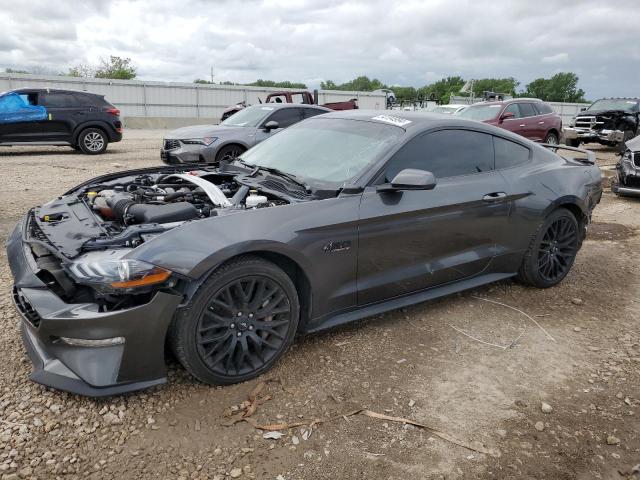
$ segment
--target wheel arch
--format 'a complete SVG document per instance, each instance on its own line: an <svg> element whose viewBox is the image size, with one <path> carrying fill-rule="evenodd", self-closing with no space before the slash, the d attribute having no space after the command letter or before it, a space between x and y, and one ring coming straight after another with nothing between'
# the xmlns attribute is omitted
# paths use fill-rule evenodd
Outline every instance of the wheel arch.
<svg viewBox="0 0 640 480"><path fill-rule="evenodd" d="M83 131L89 128L94 128L99 129L103 131L107 137L108 142L112 142L112 136L109 130L109 126L106 122L96 121L88 121L77 126L74 130L72 136L72 143L77 145L78 138Z"/></svg>
<svg viewBox="0 0 640 480"><path fill-rule="evenodd" d="M586 234L586 228L589 217L588 210L583 200L578 197L570 196L566 196L558 199L548 206L544 213L544 219L552 212L561 208L563 208L571 212L574 216L582 233L581 242Z"/></svg>
<svg viewBox="0 0 640 480"><path fill-rule="evenodd" d="M227 147L230 146L236 146L240 147L245 150L243 151L249 150L250 146L242 141L237 139L234 139L221 143L218 148L215 155L216 161L217 161L219 154L222 149Z"/></svg>

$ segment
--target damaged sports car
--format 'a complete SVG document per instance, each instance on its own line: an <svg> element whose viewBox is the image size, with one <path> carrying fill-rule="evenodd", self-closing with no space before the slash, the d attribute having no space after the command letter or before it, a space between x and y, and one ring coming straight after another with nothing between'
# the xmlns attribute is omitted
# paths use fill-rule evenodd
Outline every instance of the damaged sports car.
<svg viewBox="0 0 640 480"><path fill-rule="evenodd" d="M620 196L629 196L640 197L640 136L626 142L625 146L625 150L616 166L616 176L611 186L612 192Z"/></svg>
<svg viewBox="0 0 640 480"><path fill-rule="evenodd" d="M592 153L573 149L572 158L559 156L557 144L551 150L501 128L451 117L403 112L401 116L358 111L329 113L302 122L261 143L230 163L217 168L196 165L168 166L117 173L95 178L28 212L8 240L8 258L15 281L14 300L22 318L22 339L34 365L32 379L47 386L91 396L112 395L166 382L165 342L193 377L212 385L244 381L267 371L288 348L297 334L312 332L511 277L538 288L552 287L566 277L580 248L594 208L601 198L601 178Z"/></svg>

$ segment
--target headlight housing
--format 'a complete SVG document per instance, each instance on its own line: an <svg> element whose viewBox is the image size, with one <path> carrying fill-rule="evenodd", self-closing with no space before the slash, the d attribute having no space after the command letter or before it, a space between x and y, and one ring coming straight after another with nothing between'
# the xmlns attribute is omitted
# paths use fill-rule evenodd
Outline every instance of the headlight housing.
<svg viewBox="0 0 640 480"><path fill-rule="evenodd" d="M201 138L197 138L183 139L180 141L185 144L198 144L208 146L215 142L217 139L217 137L205 137Z"/></svg>
<svg viewBox="0 0 640 480"><path fill-rule="evenodd" d="M90 285L101 291L125 292L149 286L158 285L166 282L171 283L170 278L173 272L139 260L122 258L123 259L89 259L77 261L68 265L68 270L78 283Z"/></svg>

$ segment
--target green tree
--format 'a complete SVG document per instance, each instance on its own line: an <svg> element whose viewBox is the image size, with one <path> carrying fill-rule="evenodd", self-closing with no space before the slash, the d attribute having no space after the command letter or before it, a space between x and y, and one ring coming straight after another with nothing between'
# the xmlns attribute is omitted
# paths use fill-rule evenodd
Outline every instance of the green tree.
<svg viewBox="0 0 640 480"><path fill-rule="evenodd" d="M397 102L400 103L404 101L415 101L418 96L417 91L415 87L395 86L391 86L393 87L389 87L394 93Z"/></svg>
<svg viewBox="0 0 640 480"><path fill-rule="evenodd" d="M483 92L487 91L492 92L509 94L515 96L516 94L516 87L520 84L514 77L508 77L506 78L486 78L475 80L473 87L475 96L482 96Z"/></svg>
<svg viewBox="0 0 640 480"><path fill-rule="evenodd" d="M456 76L444 78L433 83L422 87L417 90L417 94L419 98L427 100L433 99L445 104L449 102L449 98L451 94L459 94L460 89L464 86L465 81L462 77Z"/></svg>
<svg viewBox="0 0 640 480"><path fill-rule="evenodd" d="M61 74L72 77L93 77L95 74L95 69L91 66L87 64L82 64L82 63L74 66L69 69L67 73Z"/></svg>
<svg viewBox="0 0 640 480"><path fill-rule="evenodd" d="M32 73L26 70L23 70L10 68L5 68L5 73L25 74L29 74Z"/></svg>
<svg viewBox="0 0 640 480"><path fill-rule="evenodd" d="M330 80L321 82L321 89L330 90L357 91L371 91L383 88L387 88L386 85L377 79L370 79L366 76L360 76L352 80L339 85Z"/></svg>
<svg viewBox="0 0 640 480"><path fill-rule="evenodd" d="M110 56L109 60L101 59L101 64L97 69L95 73L95 78L122 79L129 80L136 77L136 68L133 66L130 58L124 58L116 56Z"/></svg>
<svg viewBox="0 0 640 480"><path fill-rule="evenodd" d="M244 85L249 86L267 87L284 88L292 88L305 89L308 87L303 83L297 82L283 81L277 82L277 81L258 79L257 81L250 83Z"/></svg>
<svg viewBox="0 0 640 480"><path fill-rule="evenodd" d="M538 98L546 101L565 102L584 102L584 91L577 87L579 79L577 75L571 72L561 72L548 79L544 78L539 78L526 85L525 89L521 95Z"/></svg>

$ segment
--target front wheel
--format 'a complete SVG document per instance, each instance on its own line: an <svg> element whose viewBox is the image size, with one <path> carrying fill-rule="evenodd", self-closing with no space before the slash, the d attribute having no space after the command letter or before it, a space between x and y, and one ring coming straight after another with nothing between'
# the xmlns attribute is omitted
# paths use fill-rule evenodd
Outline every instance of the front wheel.
<svg viewBox="0 0 640 480"><path fill-rule="evenodd" d="M216 162L226 161L227 162L231 162L247 150L239 145L232 144L222 147L216 156Z"/></svg>
<svg viewBox="0 0 640 480"><path fill-rule="evenodd" d="M542 223L532 238L531 243L524 257L517 276L523 283L540 288L546 288L556 285L564 279L572 267L580 245L580 231L578 222L573 214L565 208L561 208L552 212Z"/></svg>
<svg viewBox="0 0 640 480"><path fill-rule="evenodd" d="M245 256L229 262L217 269L199 289L189 304L177 314L169 333L169 341L177 358L194 377L205 383L221 385L245 381L266 372L289 347L296 333L300 312L298 296L290 277L275 264L254 256Z"/></svg>
<svg viewBox="0 0 640 480"><path fill-rule="evenodd" d="M78 138L78 146L82 153L90 155L95 155L104 153L106 151L108 143L108 139L104 131L96 128L87 128L81 132Z"/></svg>

